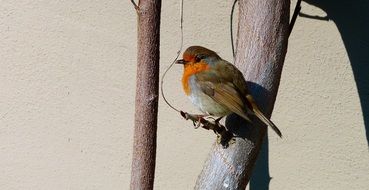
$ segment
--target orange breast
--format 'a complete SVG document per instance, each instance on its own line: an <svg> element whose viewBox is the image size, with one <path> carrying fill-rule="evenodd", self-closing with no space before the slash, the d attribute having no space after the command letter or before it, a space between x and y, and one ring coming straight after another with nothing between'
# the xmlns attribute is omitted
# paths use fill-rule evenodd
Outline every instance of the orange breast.
<svg viewBox="0 0 369 190"><path fill-rule="evenodd" d="M189 82L191 76L195 74L209 69L209 65L205 63L201 62L199 63L187 63L184 67L184 71L182 79L182 83L183 87L184 90L186 95L189 95L191 92L191 88Z"/></svg>

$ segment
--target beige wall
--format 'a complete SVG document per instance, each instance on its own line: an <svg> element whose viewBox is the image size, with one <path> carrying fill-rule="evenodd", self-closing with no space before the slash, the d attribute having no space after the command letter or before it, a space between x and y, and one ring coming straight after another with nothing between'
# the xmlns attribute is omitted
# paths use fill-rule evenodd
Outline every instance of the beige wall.
<svg viewBox="0 0 369 190"><path fill-rule="evenodd" d="M125 189L129 188L134 106L136 43L136 14L129 1L116 0L108 1L16 1L4 0L0 6L0 166L0 189L71 189L75 190L86 189ZM362 109L347 50L335 22L299 17L291 37L278 96L272 119L284 133L284 139L278 139L272 132L269 136L269 171L271 178L270 189L367 189L369 185L369 156ZM159 107L157 164L155 189L191 189L215 138L213 133L202 129L194 130L190 122L184 120L161 101ZM222 0L212 1L185 1L184 16L185 47L196 44L206 46L218 52L225 59L232 60L228 25L231 2ZM165 69L174 58L179 45L179 1L163 1L162 15L161 72ZM165 90L168 98L175 106L188 111L196 111L183 94L180 85L181 67L173 67L165 81ZM326 16L325 12L317 7L303 3L303 12L310 15Z"/></svg>

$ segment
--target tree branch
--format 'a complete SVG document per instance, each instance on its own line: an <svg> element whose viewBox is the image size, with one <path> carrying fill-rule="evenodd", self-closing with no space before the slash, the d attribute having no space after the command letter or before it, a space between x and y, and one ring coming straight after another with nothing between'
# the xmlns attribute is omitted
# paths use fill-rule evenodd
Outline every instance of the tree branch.
<svg viewBox="0 0 369 190"><path fill-rule="evenodd" d="M158 103L159 63L160 21L161 0L142 0L139 2L138 21L138 41L136 90L135 109L135 123L134 136L131 181L130 186L131 190L149 189L153 189L154 176L155 170L156 148L157 119Z"/></svg>
<svg viewBox="0 0 369 190"><path fill-rule="evenodd" d="M268 116L270 116L274 105L279 85L281 73L286 52L289 32L289 0L239 0L239 19L236 58L235 64L243 73L246 79L249 83L248 87L263 112ZM234 115L231 115L226 118L225 126L237 136L235 144L232 144L226 149L215 143L212 148L204 167L196 182L195 189L245 189L250 177L258 154L260 150L263 138L266 133L266 127L259 122L255 121L253 125L248 124Z"/></svg>

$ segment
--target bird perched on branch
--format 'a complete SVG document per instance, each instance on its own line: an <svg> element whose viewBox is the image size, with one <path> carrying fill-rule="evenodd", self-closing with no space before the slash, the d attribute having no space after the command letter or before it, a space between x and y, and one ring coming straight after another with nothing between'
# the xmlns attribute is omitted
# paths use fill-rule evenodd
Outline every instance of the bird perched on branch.
<svg viewBox="0 0 369 190"><path fill-rule="evenodd" d="M235 113L251 123L249 116L254 115L264 123L269 126L281 137L282 135L280 131L273 122L268 119L259 109L254 99L248 92L246 82L241 72L233 65L219 56L213 51L200 46L190 46L183 54L183 58L175 63L184 65L184 70L182 79L182 83L185 94L190 98L191 102L203 112L209 115L219 117L223 117L232 113Z"/></svg>

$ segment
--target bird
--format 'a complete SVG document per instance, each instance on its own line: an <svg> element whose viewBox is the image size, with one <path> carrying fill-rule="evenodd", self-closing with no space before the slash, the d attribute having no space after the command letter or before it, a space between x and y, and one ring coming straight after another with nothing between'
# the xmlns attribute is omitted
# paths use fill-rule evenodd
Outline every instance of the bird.
<svg viewBox="0 0 369 190"><path fill-rule="evenodd" d="M234 113L247 121L252 123L250 116L253 115L274 130L279 137L283 137L280 131L273 122L264 115L257 105L253 97L249 92L247 88L247 83L242 73L234 65L220 57L216 52L201 46L190 46L183 52L183 59L176 60L176 64L180 64L184 67L182 79L182 85L184 92L189 98L192 103L202 112L208 115L221 118L230 114Z"/></svg>

